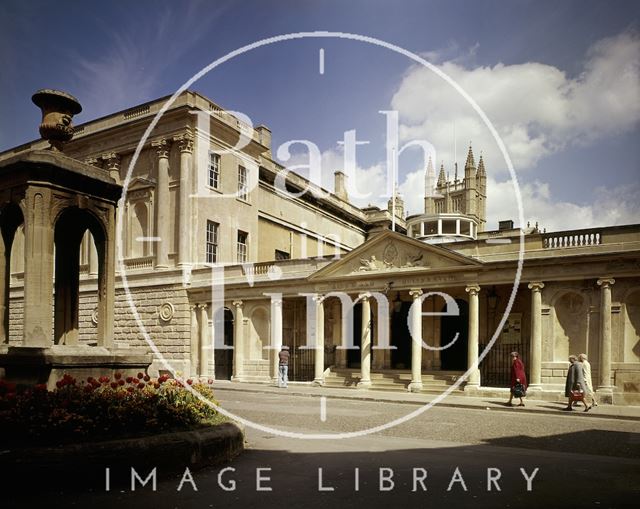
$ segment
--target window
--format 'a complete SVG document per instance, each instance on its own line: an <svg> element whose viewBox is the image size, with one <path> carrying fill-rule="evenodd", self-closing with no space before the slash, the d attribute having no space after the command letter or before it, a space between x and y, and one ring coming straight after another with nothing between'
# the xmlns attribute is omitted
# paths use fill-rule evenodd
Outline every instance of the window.
<svg viewBox="0 0 640 509"><path fill-rule="evenodd" d="M438 222L436 221L431 221L429 222L425 222L424 225L424 231L425 235L433 235L438 234Z"/></svg>
<svg viewBox="0 0 640 509"><path fill-rule="evenodd" d="M461 219L460 224L460 234L464 235L471 236L471 223L467 221L462 221Z"/></svg>
<svg viewBox="0 0 640 509"><path fill-rule="evenodd" d="M216 263L217 261L218 236L219 224L208 220L206 228L206 263Z"/></svg>
<svg viewBox="0 0 640 509"><path fill-rule="evenodd" d="M247 171L246 168L242 166L238 166L238 198L244 201L248 201Z"/></svg>
<svg viewBox="0 0 640 509"><path fill-rule="evenodd" d="M443 221L442 222L442 233L445 234L456 234L456 221L454 220L445 220Z"/></svg>
<svg viewBox="0 0 640 509"><path fill-rule="evenodd" d="M247 243L248 233L239 230L237 236L237 263L243 263L247 261Z"/></svg>
<svg viewBox="0 0 640 509"><path fill-rule="evenodd" d="M276 249L275 252L275 260L278 261L285 260L289 260L290 258L290 253Z"/></svg>
<svg viewBox="0 0 640 509"><path fill-rule="evenodd" d="M208 182L209 187L211 187L215 189L219 189L220 177L220 155L210 152L209 157Z"/></svg>

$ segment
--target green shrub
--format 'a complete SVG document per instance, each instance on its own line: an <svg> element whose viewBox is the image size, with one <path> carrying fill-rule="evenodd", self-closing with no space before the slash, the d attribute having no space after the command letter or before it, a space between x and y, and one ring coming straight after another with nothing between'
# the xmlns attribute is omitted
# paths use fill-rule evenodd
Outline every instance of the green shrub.
<svg viewBox="0 0 640 509"><path fill-rule="evenodd" d="M15 384L0 381L0 440L3 445L38 445L45 444L52 445L74 441L96 440L129 437L162 432L191 429L225 420L212 406L201 400L182 384L188 385L207 400L217 405L211 386L211 379L207 382L188 380L181 382L164 376L154 379L142 373L135 377L123 378L119 372L112 377L89 378L79 383L67 373L56 384L56 389L49 391L43 384L17 393Z"/></svg>

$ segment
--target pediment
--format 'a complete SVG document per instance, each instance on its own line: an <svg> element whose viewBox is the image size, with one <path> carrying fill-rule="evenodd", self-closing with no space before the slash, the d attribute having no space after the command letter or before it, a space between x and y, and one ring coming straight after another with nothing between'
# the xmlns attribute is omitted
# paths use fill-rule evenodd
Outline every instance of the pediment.
<svg viewBox="0 0 640 509"><path fill-rule="evenodd" d="M155 181L146 178L140 177L134 177L130 182L128 188L130 191L137 190L146 189L155 187Z"/></svg>
<svg viewBox="0 0 640 509"><path fill-rule="evenodd" d="M310 280L317 280L339 278L361 278L365 276L391 273L396 274L470 268L476 269L482 262L437 245L426 244L401 234L389 231L379 234L353 250L338 260L324 267L311 276Z"/></svg>

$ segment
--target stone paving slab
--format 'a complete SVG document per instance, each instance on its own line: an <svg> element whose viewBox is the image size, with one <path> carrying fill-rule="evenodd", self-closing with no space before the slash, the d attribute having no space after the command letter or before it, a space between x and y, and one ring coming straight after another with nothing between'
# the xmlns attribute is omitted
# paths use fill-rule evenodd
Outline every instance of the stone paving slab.
<svg viewBox="0 0 640 509"><path fill-rule="evenodd" d="M243 382L215 381L213 385L214 390L236 391L243 392L287 394L298 397L325 397L339 399L356 399L364 401L383 402L401 404L424 405L438 398L437 394L412 393L408 392L358 389L348 388L328 388L302 383L289 383L288 388L279 388L270 384L247 383ZM507 407L508 393L505 388L505 396L500 398L478 395L450 394L436 404L446 407L484 409L488 411L523 412L558 415L577 414L590 418L604 418L640 421L640 407L601 404L587 412L583 412L583 406L577 407L574 412L563 412L566 402L558 402L525 398L525 407Z"/></svg>

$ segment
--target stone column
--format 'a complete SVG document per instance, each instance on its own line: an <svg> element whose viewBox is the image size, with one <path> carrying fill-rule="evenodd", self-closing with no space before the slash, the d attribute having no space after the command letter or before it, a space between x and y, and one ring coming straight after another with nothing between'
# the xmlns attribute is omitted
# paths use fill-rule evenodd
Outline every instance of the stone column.
<svg viewBox="0 0 640 509"><path fill-rule="evenodd" d="M116 241L116 207L114 206L108 212L109 217L106 226L106 237L103 245L99 251L102 255L102 259L98 260L99 267L98 274L98 314L97 337L97 345L103 347L109 348L113 346L114 334L115 282L115 271L117 262L116 257L115 245Z"/></svg>
<svg viewBox="0 0 640 509"><path fill-rule="evenodd" d="M210 370L212 353L213 353L208 336L208 320L207 309L208 305L205 303L197 304L198 322L199 354L199 365L198 374L201 376L208 376L211 372Z"/></svg>
<svg viewBox="0 0 640 509"><path fill-rule="evenodd" d="M192 304L189 306L190 310L190 321L191 325L190 330L190 376L197 376L199 369L199 360L201 363L202 358L199 359L200 351L199 350L199 336L198 315L197 304Z"/></svg>
<svg viewBox="0 0 640 509"><path fill-rule="evenodd" d="M324 385L324 366L325 362L324 349L325 344L324 335L324 297L318 295L313 298L316 303L316 335L315 356L314 358L315 364L314 385Z"/></svg>
<svg viewBox="0 0 640 509"><path fill-rule="evenodd" d="M468 285L465 291L469 293L469 319L468 342L468 369L477 363L479 351L479 309L478 294L481 288L477 285ZM480 373L478 368L471 371L468 377L465 389L470 388L477 388L480 384Z"/></svg>
<svg viewBox="0 0 640 509"><path fill-rule="evenodd" d="M156 236L158 239L155 243L155 264L156 268L168 268L169 264L168 252L170 243L171 219L169 181L169 158L170 146L166 139L162 139L152 143L152 146L157 147L158 161L156 192L156 212L155 216Z"/></svg>
<svg viewBox="0 0 640 509"><path fill-rule="evenodd" d="M334 298L332 305L333 308L332 313L333 317L332 328L333 343L336 347L335 353L336 365L339 368L346 368L347 364L347 350L343 348L338 348L343 345L342 328L342 322L343 318L342 314L343 310L339 299Z"/></svg>
<svg viewBox="0 0 640 509"><path fill-rule="evenodd" d="M52 335L53 283L54 231L51 222L51 194L49 190L41 189L29 189L26 199L24 230L25 239L24 244L24 298L23 327L23 346L48 347L52 345Z"/></svg>
<svg viewBox="0 0 640 509"><path fill-rule="evenodd" d="M411 331L411 364L412 378L408 388L412 392L417 392L421 391L423 387L422 380L422 344L423 340L422 333L422 301L421 297L423 293L421 289L412 289L409 293L413 299L413 303L410 309Z"/></svg>
<svg viewBox="0 0 640 509"><path fill-rule="evenodd" d="M541 294L545 284L541 282L532 282L527 286L531 291L531 347L529 388L534 389L541 389L541 373L542 351L542 301Z"/></svg>
<svg viewBox="0 0 640 509"><path fill-rule="evenodd" d="M89 276L97 276L98 272L98 255L93 237L89 232L88 239L88 258Z"/></svg>
<svg viewBox="0 0 640 509"><path fill-rule="evenodd" d="M186 133L175 137L173 142L177 142L180 150L180 176L179 199L179 220L177 225L179 242L178 251L178 266L191 265L192 259L191 260L190 246L192 234L191 229L191 209L190 205L193 144L193 136L188 128Z"/></svg>
<svg viewBox="0 0 640 509"><path fill-rule="evenodd" d="M370 294L367 293L359 295L359 299L362 303L361 328L361 374L360 381L357 386L360 388L367 388L371 386L370 370L371 368L371 321Z"/></svg>
<svg viewBox="0 0 640 509"><path fill-rule="evenodd" d="M108 171L110 177L114 179L117 183L121 184L120 171L120 167L121 159L119 155L112 152L101 155L101 159L105 162L105 167Z"/></svg>
<svg viewBox="0 0 640 509"><path fill-rule="evenodd" d="M608 393L612 393L614 388L611 382L611 290L611 286L615 283L615 279L611 278L601 278L596 282L601 288L600 325L600 367L598 392Z"/></svg>
<svg viewBox="0 0 640 509"><path fill-rule="evenodd" d="M241 382L244 374L244 327L243 302L239 300L237 301L233 301L233 305L235 308L234 330L233 373L232 380Z"/></svg>
<svg viewBox="0 0 640 509"><path fill-rule="evenodd" d="M274 298L272 295L271 304L271 329L272 363L272 382L277 383L279 371L279 357L278 355L282 346L282 324L283 320L282 315L283 309L282 311L283 302L281 298Z"/></svg>

